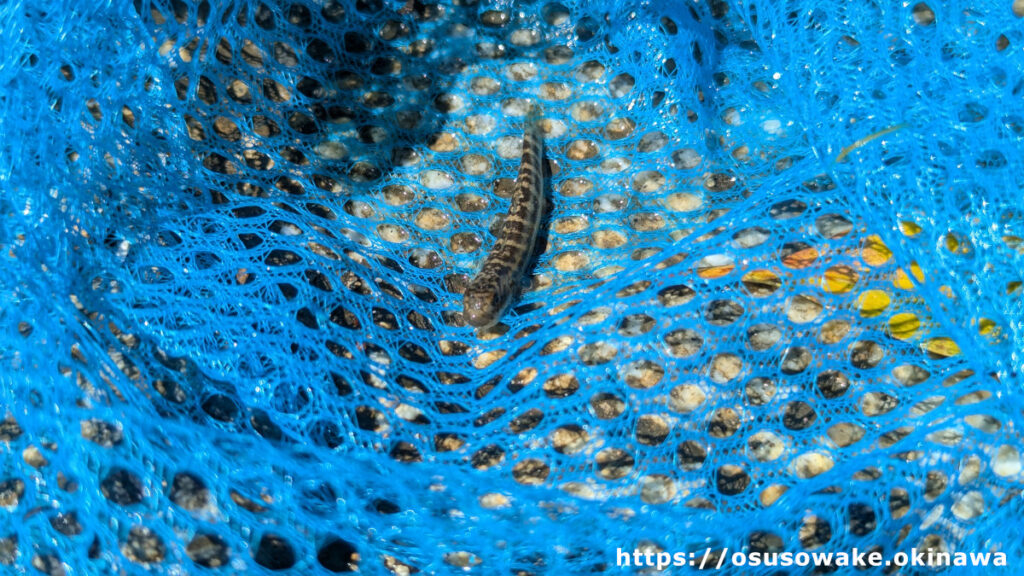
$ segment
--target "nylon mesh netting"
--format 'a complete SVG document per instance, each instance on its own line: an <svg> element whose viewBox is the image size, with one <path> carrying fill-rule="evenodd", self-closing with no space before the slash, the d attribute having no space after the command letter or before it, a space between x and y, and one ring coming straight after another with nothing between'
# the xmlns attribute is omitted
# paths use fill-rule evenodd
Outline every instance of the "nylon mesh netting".
<svg viewBox="0 0 1024 576"><path fill-rule="evenodd" d="M0 253L0 447L0 565L10 573L123 574L415 573L544 574L617 573L615 549L676 552L877 550L1000 551L1016 574L1021 555L1021 295L1024 266L1024 6L1019 1L949 2L521 2L337 0L76 2L12 0L0 6ZM517 169L525 114L533 101L543 108L549 212L522 294L496 328L479 332L463 323L461 292L495 241Z"/></svg>

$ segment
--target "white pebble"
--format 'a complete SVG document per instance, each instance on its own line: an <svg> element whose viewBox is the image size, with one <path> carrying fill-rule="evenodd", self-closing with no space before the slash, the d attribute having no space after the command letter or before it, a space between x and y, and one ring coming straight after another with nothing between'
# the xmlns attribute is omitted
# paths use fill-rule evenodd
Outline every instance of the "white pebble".
<svg viewBox="0 0 1024 576"><path fill-rule="evenodd" d="M454 180L452 176L445 172L438 170L426 170L420 174L420 182L429 189L442 189L450 187L454 184Z"/></svg>
<svg viewBox="0 0 1024 576"><path fill-rule="evenodd" d="M316 146L315 151L320 157L327 160L337 160L345 158L348 154L347 148L339 142L329 141L325 141Z"/></svg>
<svg viewBox="0 0 1024 576"><path fill-rule="evenodd" d="M1008 445L1002 445L998 450L993 462L992 467L993 471L996 475L1006 477L1018 474L1021 470L1021 465L1019 452L1015 447Z"/></svg>
<svg viewBox="0 0 1024 576"><path fill-rule="evenodd" d="M771 119L773 120L768 120L762 123L762 129L766 132L773 135L778 135L781 131L781 122L776 119Z"/></svg>
<svg viewBox="0 0 1024 576"><path fill-rule="evenodd" d="M497 143L497 152L500 157L506 159L518 159L522 153L522 139L518 136L506 136L499 139Z"/></svg>
<svg viewBox="0 0 1024 576"><path fill-rule="evenodd" d="M981 492L977 491L971 491L961 497L955 502L951 508L954 515L961 520L968 520L981 515L985 510L984 498Z"/></svg>

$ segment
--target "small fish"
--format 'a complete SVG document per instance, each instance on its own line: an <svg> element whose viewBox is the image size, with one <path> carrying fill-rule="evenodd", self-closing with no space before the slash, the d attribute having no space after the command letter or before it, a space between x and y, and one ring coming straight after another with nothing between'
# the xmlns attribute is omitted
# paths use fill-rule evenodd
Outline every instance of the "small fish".
<svg viewBox="0 0 1024 576"><path fill-rule="evenodd" d="M509 307L535 246L539 232L544 203L541 159L543 150L543 140L539 125L540 114L538 106L534 105L527 116L524 129L522 157L511 200L510 207L492 250L488 254L480 271L469 283L464 293L464 307L463 316L467 323L477 328L486 328L496 324Z"/></svg>

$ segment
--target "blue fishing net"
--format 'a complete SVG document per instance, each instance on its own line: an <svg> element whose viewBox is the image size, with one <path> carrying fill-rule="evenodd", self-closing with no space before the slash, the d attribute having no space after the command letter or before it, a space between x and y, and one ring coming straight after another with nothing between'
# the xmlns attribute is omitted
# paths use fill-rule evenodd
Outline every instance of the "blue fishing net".
<svg viewBox="0 0 1024 576"><path fill-rule="evenodd" d="M1020 2L594 1L527 2L322 0L248 2L11 0L0 6L0 447L0 566L5 574L321 574L575 574L624 571L616 550L726 556L737 551L1002 552L1012 574L1022 562L1020 401L1024 264L1024 7ZM493 329L475 331L461 318L461 293L495 240L517 170L525 113L535 101L543 109L549 207L535 259L514 306ZM725 573L778 573L778 569L725 566Z"/></svg>

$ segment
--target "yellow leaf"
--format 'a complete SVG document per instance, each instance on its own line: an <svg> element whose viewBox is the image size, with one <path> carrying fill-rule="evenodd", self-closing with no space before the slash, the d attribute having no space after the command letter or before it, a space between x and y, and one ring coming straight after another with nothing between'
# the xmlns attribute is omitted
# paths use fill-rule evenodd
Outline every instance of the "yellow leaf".
<svg viewBox="0 0 1024 576"><path fill-rule="evenodd" d="M868 290L860 294L859 302L860 312L861 316L866 318L880 315L889 306L891 299L887 293L881 290Z"/></svg>
<svg viewBox="0 0 1024 576"><path fill-rule="evenodd" d="M987 335L991 333L998 327L996 323L992 320L987 318L980 318L978 323L979 333L983 335Z"/></svg>
<svg viewBox="0 0 1024 576"><path fill-rule="evenodd" d="M900 313L891 317L889 321L889 330L893 337L902 340L910 339L918 330L921 324L920 319L915 315L911 313Z"/></svg>
<svg viewBox="0 0 1024 576"><path fill-rule="evenodd" d="M865 239L862 251L862 257L867 264L875 267L883 265L891 258L892 254L891 250L889 249L878 235L872 235Z"/></svg>
<svg viewBox="0 0 1024 576"><path fill-rule="evenodd" d="M758 270L753 270L745 274L742 279L742 283L753 296L758 297L768 296L781 287L782 281L780 277L772 271L762 269Z"/></svg>
<svg viewBox="0 0 1024 576"><path fill-rule="evenodd" d="M833 293L846 293L853 289L859 279L859 275L853 267L845 265L837 265L831 267L825 271L824 278L823 289L828 292Z"/></svg>
<svg viewBox="0 0 1024 576"><path fill-rule="evenodd" d="M937 337L929 339L922 343L922 347L928 352L936 356L951 357L960 354L960 348L954 340L948 337Z"/></svg>
<svg viewBox="0 0 1024 576"><path fill-rule="evenodd" d="M907 236L910 237L914 236L918 234L923 230L921 226L914 222L910 221L901 221L900 224L902 233Z"/></svg>

